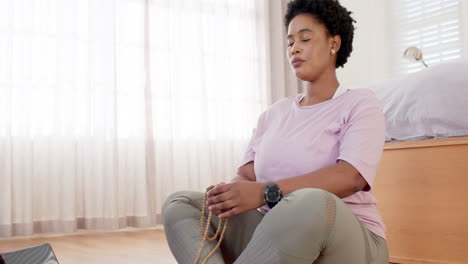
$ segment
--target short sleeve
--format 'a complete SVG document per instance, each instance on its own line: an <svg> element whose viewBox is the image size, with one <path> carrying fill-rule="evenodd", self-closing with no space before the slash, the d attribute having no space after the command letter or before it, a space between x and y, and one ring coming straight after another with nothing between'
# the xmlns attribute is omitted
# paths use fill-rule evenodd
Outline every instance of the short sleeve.
<svg viewBox="0 0 468 264"><path fill-rule="evenodd" d="M362 191L369 191L371 188L375 179L376 171L382 155L385 138L385 121L383 112L380 104L374 93L370 91L351 108L347 119L340 132L339 139L339 156L336 161L342 160L347 162L357 169L368 184Z"/></svg>
<svg viewBox="0 0 468 264"><path fill-rule="evenodd" d="M255 155L256 149L260 141L265 129L265 118L266 112L262 113L258 119L257 123L257 127L253 129L252 135L242 159L238 167L241 167L253 160L255 159Z"/></svg>

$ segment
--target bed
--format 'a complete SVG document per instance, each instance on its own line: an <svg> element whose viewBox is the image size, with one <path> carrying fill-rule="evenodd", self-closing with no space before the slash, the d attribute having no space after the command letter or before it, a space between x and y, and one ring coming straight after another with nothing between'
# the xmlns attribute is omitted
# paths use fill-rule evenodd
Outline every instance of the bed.
<svg viewBox="0 0 468 264"><path fill-rule="evenodd" d="M387 140L373 189L374 194L378 200L377 204L386 225L390 259L391 263L416 264L457 264L468 263L468 62L456 62L429 68L424 71L399 80L389 81L373 88L381 101L387 122Z"/></svg>
<svg viewBox="0 0 468 264"><path fill-rule="evenodd" d="M453 264L468 263L468 137L452 138L386 143L373 191L378 201L378 206L387 227L387 236L391 263L420 264Z"/></svg>

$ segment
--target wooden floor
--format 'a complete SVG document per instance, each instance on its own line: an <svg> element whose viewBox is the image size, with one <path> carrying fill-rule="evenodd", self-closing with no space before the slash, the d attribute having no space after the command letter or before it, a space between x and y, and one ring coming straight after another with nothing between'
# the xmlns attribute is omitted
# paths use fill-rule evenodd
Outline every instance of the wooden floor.
<svg viewBox="0 0 468 264"><path fill-rule="evenodd" d="M115 232L84 233L56 236L52 236L6 239L0 240L0 252L6 252L29 247L46 243L50 243L58 259L61 264L107 264L105 263L120 264L136 263L143 264L149 263L168 264L177 264L170 251L166 243L163 229L135 229Z"/></svg>
<svg viewBox="0 0 468 264"><path fill-rule="evenodd" d="M133 229L121 231L109 232L90 232L74 234L60 235L51 235L39 237L18 238L0 239L0 253L21 249L47 243L51 245L58 259L60 264L106 264L110 263L115 264L126 264L130 263L147 264L177 264L170 251L165 239L164 230L160 229Z"/></svg>

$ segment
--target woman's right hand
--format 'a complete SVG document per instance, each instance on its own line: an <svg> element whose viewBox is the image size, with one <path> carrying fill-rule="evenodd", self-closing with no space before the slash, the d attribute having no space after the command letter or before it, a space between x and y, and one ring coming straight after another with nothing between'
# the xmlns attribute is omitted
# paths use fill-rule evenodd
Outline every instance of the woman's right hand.
<svg viewBox="0 0 468 264"><path fill-rule="evenodd" d="M217 216L226 210L218 210L211 212ZM221 183L214 185L213 189L214 188L215 188L217 187L225 184L225 182L221 182Z"/></svg>

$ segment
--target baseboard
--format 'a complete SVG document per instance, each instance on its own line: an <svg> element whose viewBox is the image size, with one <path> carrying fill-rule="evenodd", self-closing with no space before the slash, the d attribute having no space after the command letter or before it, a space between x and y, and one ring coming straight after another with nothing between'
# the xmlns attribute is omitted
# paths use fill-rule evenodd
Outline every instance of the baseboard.
<svg viewBox="0 0 468 264"><path fill-rule="evenodd" d="M454 262L448 261L428 260L420 259L416 259L401 257L390 257L390 261L391 263L402 264L466 264L468 263Z"/></svg>

